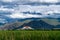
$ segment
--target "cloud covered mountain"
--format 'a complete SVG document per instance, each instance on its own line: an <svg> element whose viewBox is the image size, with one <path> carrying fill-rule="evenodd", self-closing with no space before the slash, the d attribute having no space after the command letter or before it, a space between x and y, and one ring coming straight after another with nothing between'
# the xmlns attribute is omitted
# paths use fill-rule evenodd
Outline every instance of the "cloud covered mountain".
<svg viewBox="0 0 60 40"><path fill-rule="evenodd" d="M1 23L7 23L10 21L11 22L14 20L19 19L32 18L60 18L60 3L59 4L60 0L0 0L0 20L2 20ZM59 5L57 5L58 3ZM3 21L4 22L2 22L2 21Z"/></svg>

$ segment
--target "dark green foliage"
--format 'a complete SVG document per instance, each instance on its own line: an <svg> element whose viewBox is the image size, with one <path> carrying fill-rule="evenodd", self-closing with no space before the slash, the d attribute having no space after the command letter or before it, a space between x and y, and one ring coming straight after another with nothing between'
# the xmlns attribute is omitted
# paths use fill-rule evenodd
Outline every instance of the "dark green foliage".
<svg viewBox="0 0 60 40"><path fill-rule="evenodd" d="M17 31L18 30L14 31L0 31L0 40L59 40L60 38L60 31L40 31L34 30L36 31L29 31L23 30Z"/></svg>

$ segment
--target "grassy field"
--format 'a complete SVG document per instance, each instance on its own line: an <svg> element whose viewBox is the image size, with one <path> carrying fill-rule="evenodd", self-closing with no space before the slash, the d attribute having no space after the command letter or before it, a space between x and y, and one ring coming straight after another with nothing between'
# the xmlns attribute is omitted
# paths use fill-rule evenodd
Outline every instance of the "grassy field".
<svg viewBox="0 0 60 40"><path fill-rule="evenodd" d="M60 40L60 31L0 31L0 40Z"/></svg>

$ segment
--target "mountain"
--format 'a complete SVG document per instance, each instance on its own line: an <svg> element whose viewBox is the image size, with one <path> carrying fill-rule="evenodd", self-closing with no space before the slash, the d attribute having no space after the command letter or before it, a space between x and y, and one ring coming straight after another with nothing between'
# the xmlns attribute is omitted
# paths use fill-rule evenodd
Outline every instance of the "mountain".
<svg viewBox="0 0 60 40"><path fill-rule="evenodd" d="M11 30L15 29L19 27L22 28L20 26L24 24L25 23L27 23L31 21L32 20L26 20L22 22L20 21L16 21L11 23L7 23L1 27L0 26L0 30Z"/></svg>
<svg viewBox="0 0 60 40"><path fill-rule="evenodd" d="M50 19L44 18L46 19L42 18L29 18L25 19L22 19L22 22L21 19L18 20L14 22L10 23L6 23L4 26L0 27L0 30L17 30L23 28L25 26L29 26L35 29L52 29L56 27L57 28L58 28L57 25L60 25L60 21L59 23L58 20L54 19ZM59 26L59 28L60 28L60 27Z"/></svg>
<svg viewBox="0 0 60 40"><path fill-rule="evenodd" d="M54 26L47 23L42 20L36 20L32 21L28 23L21 25L24 26L29 26L35 29L53 29L54 27Z"/></svg>

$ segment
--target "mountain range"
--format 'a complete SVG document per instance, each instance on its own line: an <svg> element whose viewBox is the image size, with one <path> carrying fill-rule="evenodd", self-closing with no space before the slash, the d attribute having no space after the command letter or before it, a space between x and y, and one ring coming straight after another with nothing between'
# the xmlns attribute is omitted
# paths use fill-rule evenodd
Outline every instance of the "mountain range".
<svg viewBox="0 0 60 40"><path fill-rule="evenodd" d="M22 21L19 20L11 23L7 23L0 27L0 30L19 30L25 26L29 26L35 29L50 29L50 30L54 28L60 28L60 22L57 22L59 21L55 19L51 19L45 18L46 19L42 18L41 19L39 18L32 18L28 19L25 19Z"/></svg>

